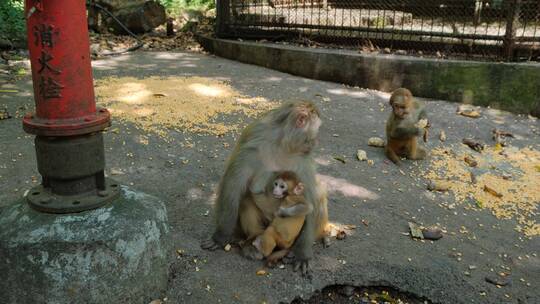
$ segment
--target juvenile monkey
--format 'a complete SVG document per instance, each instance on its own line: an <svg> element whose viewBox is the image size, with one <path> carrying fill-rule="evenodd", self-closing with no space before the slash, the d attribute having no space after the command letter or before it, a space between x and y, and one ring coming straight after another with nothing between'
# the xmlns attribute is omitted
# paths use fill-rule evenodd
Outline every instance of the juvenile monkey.
<svg viewBox="0 0 540 304"><path fill-rule="evenodd" d="M302 271L303 276L309 273L309 261L313 256L313 243L316 238L323 235L328 223L328 217L326 193L321 189L316 179L315 163L311 153L316 143L321 122L318 110L312 102L295 102L286 104L269 112L265 116L246 127L242 133L228 161L218 189L218 193L215 205L216 228L212 236L201 243L202 249L213 250L221 248L232 241L236 232L241 232L245 240L262 234L273 218L273 214L279 206L279 200L272 204L265 195L265 188L276 171L294 171L304 185L304 194L306 201L313 209L306 217L299 235L292 248L295 258L293 269ZM256 258L261 253L249 242L241 249L245 257Z"/></svg>
<svg viewBox="0 0 540 304"><path fill-rule="evenodd" d="M265 229L264 233L256 237L253 244L265 258L273 254L268 263L273 263L278 259L286 254L300 232L305 220L305 216L312 211L312 207L306 201L304 197L304 185L293 172L285 171L277 176L273 183L272 196L281 201L279 208L275 213L275 217L269 226ZM282 250L272 254L276 247Z"/></svg>
<svg viewBox="0 0 540 304"><path fill-rule="evenodd" d="M417 139L421 134L429 125L425 111L424 106L414 99L410 91L404 88L399 88L393 92L390 98L390 104L392 107L392 111L387 121L386 128L387 143L385 147L385 153L388 158L396 164L400 164L400 155L409 159L416 160L423 159L427 154L425 150L418 146Z"/></svg>

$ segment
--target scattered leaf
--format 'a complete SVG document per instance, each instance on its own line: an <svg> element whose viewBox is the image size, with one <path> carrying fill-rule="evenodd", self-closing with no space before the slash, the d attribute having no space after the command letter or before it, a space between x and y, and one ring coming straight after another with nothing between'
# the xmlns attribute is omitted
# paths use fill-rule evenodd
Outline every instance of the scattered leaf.
<svg viewBox="0 0 540 304"><path fill-rule="evenodd" d="M338 161L344 164L346 163L346 160L342 157L338 156L334 156L333 158Z"/></svg>
<svg viewBox="0 0 540 304"><path fill-rule="evenodd" d="M347 236L347 235L344 230L339 230L336 236L337 241L338 240L342 240L346 238Z"/></svg>
<svg viewBox="0 0 540 304"><path fill-rule="evenodd" d="M427 189L431 191L439 191L443 192L444 191L448 191L450 187L450 183L446 182L448 181L440 180L430 180L428 183Z"/></svg>
<svg viewBox="0 0 540 304"><path fill-rule="evenodd" d="M0 89L0 93L16 93L20 91L13 89Z"/></svg>
<svg viewBox="0 0 540 304"><path fill-rule="evenodd" d="M486 185L484 185L484 191L485 191L491 194L492 195L497 197L500 198L502 197L502 194L499 193L494 189Z"/></svg>
<svg viewBox="0 0 540 304"><path fill-rule="evenodd" d="M423 235L421 227L414 223L410 222L408 222L409 227L411 235L414 238L424 239L424 235Z"/></svg>
<svg viewBox="0 0 540 304"><path fill-rule="evenodd" d="M358 150L356 155L358 160L361 161L366 161L367 159L367 152L363 150Z"/></svg>
<svg viewBox="0 0 540 304"><path fill-rule="evenodd" d="M356 229L356 225L348 224L347 224L342 227L347 230L352 230Z"/></svg>
<svg viewBox="0 0 540 304"><path fill-rule="evenodd" d="M445 142L447 138L446 135L446 133L442 130L441 130L439 135L439 139L441 142Z"/></svg>
<svg viewBox="0 0 540 304"><path fill-rule="evenodd" d="M472 167L476 167L478 164L478 163L472 156L468 155L467 154L464 158L465 164L466 162L468 166Z"/></svg>
<svg viewBox="0 0 540 304"><path fill-rule="evenodd" d="M385 144L384 140L378 137L372 137L368 139L368 144L369 146L380 147L384 147L385 145Z"/></svg>
<svg viewBox="0 0 540 304"><path fill-rule="evenodd" d="M466 145L475 151L481 153L484 148L484 146L483 144L472 139L468 139L466 138L462 140L462 143Z"/></svg>
<svg viewBox="0 0 540 304"><path fill-rule="evenodd" d="M263 269L259 270L256 272L256 275L261 276L265 275L268 273Z"/></svg>
<svg viewBox="0 0 540 304"><path fill-rule="evenodd" d="M477 118L481 116L479 112L474 110L472 111L468 111L460 112L459 114L466 117L473 118Z"/></svg>

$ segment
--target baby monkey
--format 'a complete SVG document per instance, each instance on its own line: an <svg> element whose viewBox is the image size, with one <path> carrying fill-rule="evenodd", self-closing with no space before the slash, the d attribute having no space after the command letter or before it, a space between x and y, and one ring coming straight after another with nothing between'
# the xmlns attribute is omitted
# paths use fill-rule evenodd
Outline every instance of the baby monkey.
<svg viewBox="0 0 540 304"><path fill-rule="evenodd" d="M424 140L427 135L427 130L429 123L423 105L417 101L413 99L412 93L408 89L400 88L393 92L390 98L390 104L392 107L392 111L386 125L386 129L387 143L385 149L385 153L388 158L396 164L400 162L400 156L415 160L424 159L427 154L425 150L418 146L417 142L417 138L424 131Z"/></svg>
<svg viewBox="0 0 540 304"><path fill-rule="evenodd" d="M272 265L285 256L299 234L305 221L305 216L312 211L311 205L306 202L304 195L304 184L300 181L294 172L286 171L279 174L273 183L272 190L272 195L277 199L281 200L279 209L275 212L275 216L273 220L266 230L253 241L253 244L262 255L267 258L267 264ZM273 253L276 247L281 249Z"/></svg>

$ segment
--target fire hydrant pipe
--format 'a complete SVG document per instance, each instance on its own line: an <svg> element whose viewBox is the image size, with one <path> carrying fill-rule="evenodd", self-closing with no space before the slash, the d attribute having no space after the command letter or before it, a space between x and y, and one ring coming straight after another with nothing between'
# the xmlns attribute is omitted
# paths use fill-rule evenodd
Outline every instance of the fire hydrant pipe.
<svg viewBox="0 0 540 304"><path fill-rule="evenodd" d="M23 124L25 131L32 134L50 136L68 136L85 134L102 130L110 124L110 113L105 109L96 109L95 99L93 86L85 1L81 0L66 1L62 0L26 0L25 11L27 22L28 45L32 70L36 110L35 114L29 114L24 117Z"/></svg>

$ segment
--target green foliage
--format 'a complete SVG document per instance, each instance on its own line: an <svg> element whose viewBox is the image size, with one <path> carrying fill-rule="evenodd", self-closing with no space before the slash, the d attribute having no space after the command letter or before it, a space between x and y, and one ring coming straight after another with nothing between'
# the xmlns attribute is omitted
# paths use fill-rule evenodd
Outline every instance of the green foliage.
<svg viewBox="0 0 540 304"><path fill-rule="evenodd" d="M24 0L0 0L0 38L9 40L14 41L20 41L24 40L26 35L24 13Z"/></svg>
<svg viewBox="0 0 540 304"><path fill-rule="evenodd" d="M166 9L169 14L173 16L180 14L182 10L188 9L195 10L205 10L216 7L214 0L158 0Z"/></svg>

